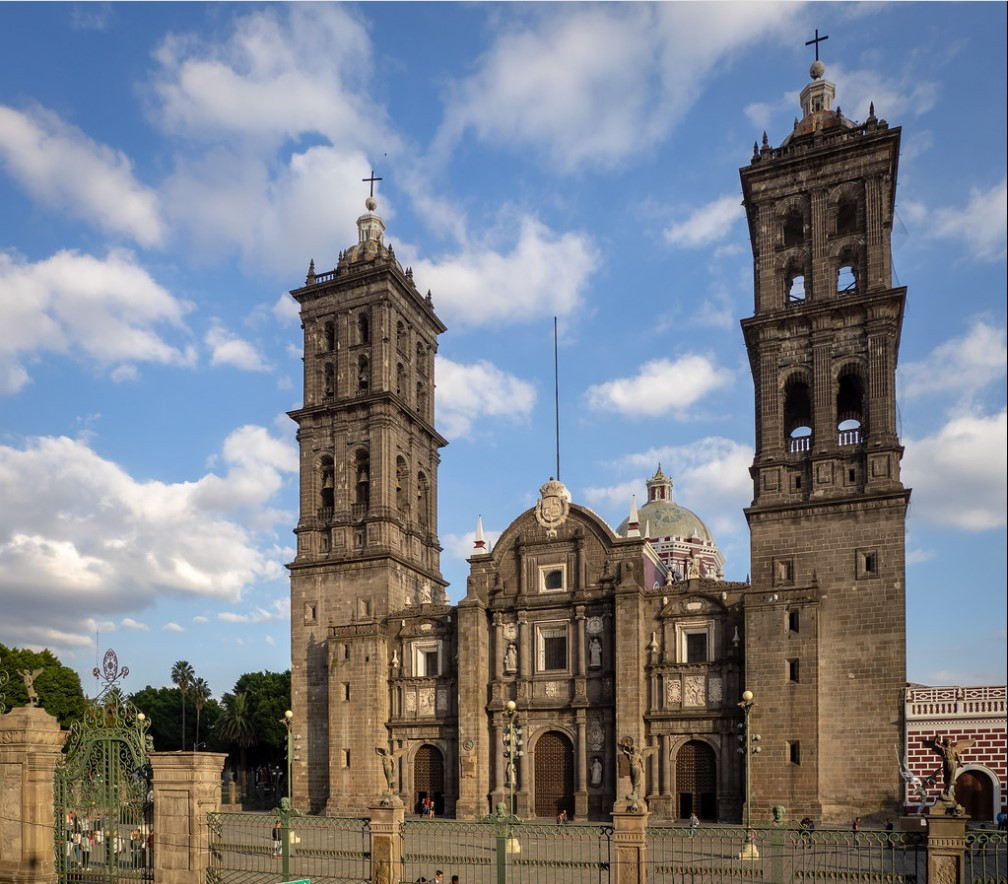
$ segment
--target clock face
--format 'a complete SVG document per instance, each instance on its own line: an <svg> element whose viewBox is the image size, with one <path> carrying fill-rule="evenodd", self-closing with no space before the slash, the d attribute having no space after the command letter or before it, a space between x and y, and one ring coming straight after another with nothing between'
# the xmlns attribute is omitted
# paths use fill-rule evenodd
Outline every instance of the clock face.
<svg viewBox="0 0 1008 884"><path fill-rule="evenodd" d="M602 617L590 617L587 622L587 630L590 635L598 635L602 630Z"/></svg>

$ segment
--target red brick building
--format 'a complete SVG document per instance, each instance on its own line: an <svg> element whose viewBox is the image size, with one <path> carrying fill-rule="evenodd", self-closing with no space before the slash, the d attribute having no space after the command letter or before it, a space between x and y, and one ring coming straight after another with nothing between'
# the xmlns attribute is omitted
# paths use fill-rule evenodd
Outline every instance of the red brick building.
<svg viewBox="0 0 1008 884"><path fill-rule="evenodd" d="M998 811L1005 810L1008 787L1008 734L1006 730L1006 686L960 687L931 687L909 684L905 690L905 745L908 770L923 782L939 770L937 778L927 789L925 804L933 803L941 789L940 760L929 744L937 735L957 740L974 740L973 745L963 751L963 766L956 782L956 797L973 820L992 820ZM921 806L909 786L903 798L909 812L918 812Z"/></svg>

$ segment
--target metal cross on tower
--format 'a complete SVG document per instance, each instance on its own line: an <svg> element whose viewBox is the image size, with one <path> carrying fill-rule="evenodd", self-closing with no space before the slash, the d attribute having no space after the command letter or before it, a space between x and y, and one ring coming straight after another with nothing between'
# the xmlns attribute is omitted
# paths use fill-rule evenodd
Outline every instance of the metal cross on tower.
<svg viewBox="0 0 1008 884"><path fill-rule="evenodd" d="M818 29L816 27L815 34L815 39L804 42L806 46L815 44L816 61L819 61L819 43L828 39L828 34L820 37L818 33Z"/></svg>
<svg viewBox="0 0 1008 884"><path fill-rule="evenodd" d="M370 177L361 180L364 182L370 182L370 192L368 196L373 197L374 187L375 182L383 180L381 177L375 177L374 170L371 170Z"/></svg>

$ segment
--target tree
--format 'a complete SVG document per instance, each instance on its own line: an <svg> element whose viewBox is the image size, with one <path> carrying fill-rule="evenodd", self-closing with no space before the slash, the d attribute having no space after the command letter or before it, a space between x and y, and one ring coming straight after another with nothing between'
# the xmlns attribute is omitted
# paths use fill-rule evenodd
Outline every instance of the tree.
<svg viewBox="0 0 1008 884"><path fill-rule="evenodd" d="M196 735L194 749L198 748L199 744L200 716L211 695L210 688L205 679L201 677L196 677L192 685L193 701L196 712Z"/></svg>
<svg viewBox="0 0 1008 884"><path fill-rule="evenodd" d="M148 732L152 738L156 751L173 751L187 748L180 741L178 726L181 712L181 694L175 687L153 687L149 685L141 690L131 695L130 699L139 711L143 711L150 723ZM220 706L216 699L211 698L206 702L201 715L201 727L206 733L207 748L211 751L225 751L229 748L228 744L220 739L215 727L221 712Z"/></svg>
<svg viewBox="0 0 1008 884"><path fill-rule="evenodd" d="M0 669L8 672L9 680L2 690L5 695L4 704L8 709L28 704L28 694L19 672L26 670L33 672L38 669L43 670L34 680L34 686L39 698L39 705L56 718L62 727L67 727L82 716L86 703L79 675L73 670L65 666L48 650L38 652L27 649L9 648L0 643Z"/></svg>
<svg viewBox="0 0 1008 884"><path fill-rule="evenodd" d="M247 694L250 715L256 732L258 745L268 751L269 756L285 756L286 748L286 730L280 722L291 703L290 674L289 670L281 673L269 671L246 673L239 677L233 690L234 694L243 693Z"/></svg>
<svg viewBox="0 0 1008 884"><path fill-rule="evenodd" d="M179 689L182 699L182 747L184 750L185 744L185 699L194 678L194 669L188 661L180 660L173 665L171 672L171 680Z"/></svg>
<svg viewBox="0 0 1008 884"><path fill-rule="evenodd" d="M222 699L223 710L217 724L217 732L224 741L238 745L240 755L240 781L243 795L245 791L246 777L246 750L257 742L256 729L253 721L247 693L240 692L236 693L225 693Z"/></svg>

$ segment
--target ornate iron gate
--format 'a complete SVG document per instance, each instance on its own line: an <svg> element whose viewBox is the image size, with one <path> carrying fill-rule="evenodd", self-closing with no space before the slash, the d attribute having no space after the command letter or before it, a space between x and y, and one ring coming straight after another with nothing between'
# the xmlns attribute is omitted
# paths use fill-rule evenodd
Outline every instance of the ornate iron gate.
<svg viewBox="0 0 1008 884"><path fill-rule="evenodd" d="M88 705L83 719L71 725L62 762L58 765L54 782L55 859L58 881L88 884L153 880L151 771L147 754L152 748L145 717L113 688Z"/></svg>

